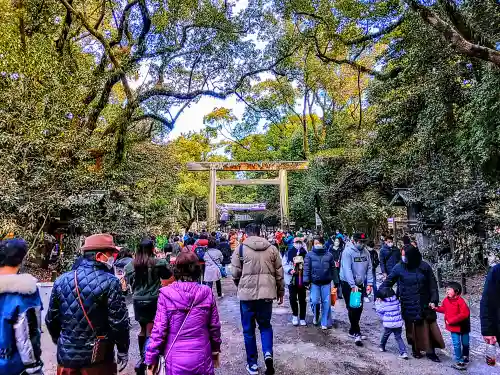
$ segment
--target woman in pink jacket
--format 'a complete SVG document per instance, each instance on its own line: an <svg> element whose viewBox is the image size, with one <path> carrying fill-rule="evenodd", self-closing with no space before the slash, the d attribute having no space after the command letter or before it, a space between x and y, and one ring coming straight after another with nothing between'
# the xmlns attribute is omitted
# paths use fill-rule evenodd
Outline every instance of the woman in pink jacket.
<svg viewBox="0 0 500 375"><path fill-rule="evenodd" d="M148 374L153 373L153 369L158 365L160 355L165 357L166 375L214 375L214 363L218 364L221 342L221 327L216 303L211 289L196 282L200 277L201 271L197 256L191 252L184 252L177 256L174 274L177 281L170 286L161 289L158 301L158 306L153 329L146 351L145 362L148 366Z"/></svg>

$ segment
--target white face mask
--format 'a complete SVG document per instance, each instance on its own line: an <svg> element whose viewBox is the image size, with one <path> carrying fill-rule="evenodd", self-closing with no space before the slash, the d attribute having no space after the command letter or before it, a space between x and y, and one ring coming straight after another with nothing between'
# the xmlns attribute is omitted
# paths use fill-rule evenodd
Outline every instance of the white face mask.
<svg viewBox="0 0 500 375"><path fill-rule="evenodd" d="M111 270L113 268L115 260L113 256L112 256L108 257L108 258L106 262L101 262L104 264Z"/></svg>
<svg viewBox="0 0 500 375"><path fill-rule="evenodd" d="M391 242L387 242L387 245L390 249L393 245L393 243Z"/></svg>
<svg viewBox="0 0 500 375"><path fill-rule="evenodd" d="M402 261L403 263L407 263L407 259L406 256L403 255L402 257Z"/></svg>
<svg viewBox="0 0 500 375"><path fill-rule="evenodd" d="M335 239L334 246L339 247L340 243L340 241L336 240Z"/></svg>
<svg viewBox="0 0 500 375"><path fill-rule="evenodd" d="M302 245L299 243L294 243L294 245L293 245L295 249L299 250L300 248L301 250Z"/></svg>

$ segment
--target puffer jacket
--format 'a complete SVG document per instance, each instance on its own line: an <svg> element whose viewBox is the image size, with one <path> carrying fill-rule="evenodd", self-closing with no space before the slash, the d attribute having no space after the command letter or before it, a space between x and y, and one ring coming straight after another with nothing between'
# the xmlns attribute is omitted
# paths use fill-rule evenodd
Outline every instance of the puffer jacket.
<svg viewBox="0 0 500 375"><path fill-rule="evenodd" d="M379 256L381 271L386 274L390 274L392 270L395 266L397 264L401 261L401 252L395 245L390 248L385 244L381 248Z"/></svg>
<svg viewBox="0 0 500 375"><path fill-rule="evenodd" d="M460 296L456 296L452 298L448 297L445 298L440 306L436 308L436 311L444 314L446 329L450 332L465 334L466 333L470 333L471 328L470 317L470 311L468 306L464 299Z"/></svg>
<svg viewBox="0 0 500 375"><path fill-rule="evenodd" d="M435 321L437 317L435 312L429 308L429 303L433 303L437 305L439 302L439 297L437 283L434 274L430 265L423 260L418 267L414 269L409 269L407 263L399 263L393 269L379 289L382 289L387 287L391 288L394 284L398 283L399 292L403 318L407 321L417 321L425 319L429 321Z"/></svg>
<svg viewBox="0 0 500 375"><path fill-rule="evenodd" d="M4 375L35 374L42 374L41 347L40 341L41 337L41 315L42 304L35 278L28 274L15 274L13 275L0 275L0 374Z"/></svg>
<svg viewBox="0 0 500 375"><path fill-rule="evenodd" d="M166 375L214 375L212 352L220 352L221 342L221 326L216 303L211 289L206 286L193 282L175 282L170 286L161 289L158 302L158 309L149 343L146 350L145 361L146 365L153 365L158 363L160 354L165 357Z"/></svg>
<svg viewBox="0 0 500 375"><path fill-rule="evenodd" d="M382 318L383 326L386 328L401 328L403 325L403 320L401 314L401 308L400 303L396 296L392 296L384 299L377 299L375 303L375 307L377 312Z"/></svg>
<svg viewBox="0 0 500 375"><path fill-rule="evenodd" d="M75 284L75 271L77 278L81 298L87 314L98 335L106 337L105 342L109 344L110 349L106 354L103 362L114 362L114 352L112 348L116 345L119 353L127 353L129 348L129 321L128 312L122 292L119 280L109 272L105 264L92 260L84 259L77 270L63 274L55 281L50 299L50 305L45 319L48 330L53 340L57 345L57 363L66 368L83 368L91 366L92 351L95 335L85 317L77 298Z"/></svg>
<svg viewBox="0 0 500 375"><path fill-rule="evenodd" d="M222 265L223 256L221 251L217 249L207 249L204 256L205 267L204 278L204 282L212 282L220 280L222 277L220 269Z"/></svg>
<svg viewBox="0 0 500 375"><path fill-rule="evenodd" d="M233 279L238 288L238 298L243 301L247 301L265 299L275 299L284 296L284 276L280 252L265 239L257 236L251 236L244 241L241 248L243 257L240 260L240 247L233 252L232 259L232 273Z"/></svg>
<svg viewBox="0 0 500 375"><path fill-rule="evenodd" d="M311 283L319 285L325 285L331 283L334 279L335 262L332 254L323 247L319 248L314 247L312 251L307 254L304 261L304 283L307 284Z"/></svg>
<svg viewBox="0 0 500 375"><path fill-rule="evenodd" d="M153 267L148 268L147 276L141 278L137 277L134 266L134 262L130 262L125 268L125 275L127 282L132 288L134 301L152 301L157 300L160 288L161 288L161 280L160 276L162 272L162 268L168 267L166 259L155 259Z"/></svg>

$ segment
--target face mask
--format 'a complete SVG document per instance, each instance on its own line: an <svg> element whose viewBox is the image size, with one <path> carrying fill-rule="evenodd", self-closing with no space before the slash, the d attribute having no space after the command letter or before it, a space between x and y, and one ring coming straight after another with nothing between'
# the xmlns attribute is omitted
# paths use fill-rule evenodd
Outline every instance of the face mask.
<svg viewBox="0 0 500 375"><path fill-rule="evenodd" d="M323 245L314 245L314 248L317 249L322 249L323 247Z"/></svg>
<svg viewBox="0 0 500 375"><path fill-rule="evenodd" d="M298 250L301 249L302 246L300 245L302 244L296 243L292 246L294 246L294 248Z"/></svg>
<svg viewBox="0 0 500 375"><path fill-rule="evenodd" d="M402 257L402 261L403 263L407 263L407 259L406 256L403 255Z"/></svg>
<svg viewBox="0 0 500 375"><path fill-rule="evenodd" d="M337 239L334 243L334 246L338 247L340 244L340 243Z"/></svg>
<svg viewBox="0 0 500 375"><path fill-rule="evenodd" d="M356 244L356 248L359 250L362 250L364 247L364 245L362 244Z"/></svg>
<svg viewBox="0 0 500 375"><path fill-rule="evenodd" d="M393 243L392 242L388 242L387 245L390 249L393 245Z"/></svg>
<svg viewBox="0 0 500 375"><path fill-rule="evenodd" d="M107 269L112 269L114 265L115 260L113 256L112 256L108 257L108 258L106 262L101 262L104 264L109 268Z"/></svg>

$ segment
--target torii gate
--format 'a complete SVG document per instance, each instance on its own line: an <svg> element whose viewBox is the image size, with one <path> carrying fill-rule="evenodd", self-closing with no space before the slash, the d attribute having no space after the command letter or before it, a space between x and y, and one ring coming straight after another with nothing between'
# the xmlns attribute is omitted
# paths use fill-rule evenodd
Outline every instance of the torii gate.
<svg viewBox="0 0 500 375"><path fill-rule="evenodd" d="M208 216L207 221L210 228L214 227L217 221L216 216L216 185L222 186L237 185L241 186L248 185L279 185L280 189L280 209L281 223L282 227L288 225L289 213L287 171L300 171L308 169L308 161L276 161L274 162L199 162L187 163L187 167L188 171L209 171L210 173L208 208ZM238 179L218 180L216 175L217 171L232 171L236 172L243 171L279 171L279 175L278 179Z"/></svg>

